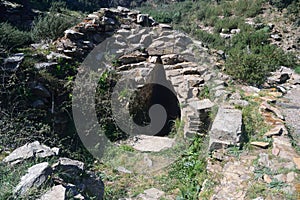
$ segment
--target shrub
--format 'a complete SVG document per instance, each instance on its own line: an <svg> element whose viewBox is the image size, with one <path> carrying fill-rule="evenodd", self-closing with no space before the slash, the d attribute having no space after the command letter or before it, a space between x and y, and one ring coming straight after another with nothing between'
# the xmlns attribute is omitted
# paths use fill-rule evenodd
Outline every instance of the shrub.
<svg viewBox="0 0 300 200"><path fill-rule="evenodd" d="M114 88L119 78L117 74L113 71L105 71L100 77L96 91L96 100L95 98L96 106L96 111L99 123L106 136L107 136L110 141L116 141L127 137L125 133L122 132L118 127L115 122L115 120L112 113L111 100L111 96L113 92L113 88Z"/></svg>
<svg viewBox="0 0 300 200"><path fill-rule="evenodd" d="M233 8L234 8L234 14L238 16L250 17L254 17L260 13L261 12L263 0L239 0L237 1L236 1Z"/></svg>
<svg viewBox="0 0 300 200"><path fill-rule="evenodd" d="M31 42L30 35L28 32L21 31L6 22L2 23L0 23L0 48L7 49L11 49L15 47L18 47Z"/></svg>
<svg viewBox="0 0 300 200"><path fill-rule="evenodd" d="M300 66L299 66L295 68L295 72L298 74L300 74Z"/></svg>
<svg viewBox="0 0 300 200"><path fill-rule="evenodd" d="M239 34L232 38L231 44L228 48L228 57L226 61L226 71L228 74L233 76L233 78L241 80L253 85L259 85L263 83L266 79L270 72L275 71L279 66L283 65L289 67L295 67L296 63L296 58L291 54L286 53L282 50L273 45L269 44L268 38L268 34L262 31L257 31L255 32L243 33Z"/></svg>
<svg viewBox="0 0 300 200"><path fill-rule="evenodd" d="M215 48L223 49L225 45L225 40L222 38L217 34L211 34L205 31L197 29L193 34L197 39L201 41L205 44L206 44Z"/></svg>
<svg viewBox="0 0 300 200"><path fill-rule="evenodd" d="M196 6L197 10L196 9L197 19L200 20L207 20L211 18L212 17L220 15L220 11L221 11L218 7L205 3L199 2L201 3Z"/></svg>
<svg viewBox="0 0 300 200"><path fill-rule="evenodd" d="M40 16L35 19L33 28L32 29L32 39L35 40L52 40L57 38L63 36L64 31L68 28L74 25L77 21L75 17L64 15L56 12L52 12L44 16Z"/></svg>
<svg viewBox="0 0 300 200"><path fill-rule="evenodd" d="M266 44L270 43L269 42L268 40L269 36L268 34L262 31L257 31L253 32L246 32L238 34L231 39L230 43L233 48L237 47L241 49L243 49L247 48L247 46L251 47L260 46Z"/></svg>
<svg viewBox="0 0 300 200"><path fill-rule="evenodd" d="M287 11L288 15L289 16L287 16L290 20L294 22L295 26L300 26L300 18L299 20L300 11L299 6L300 8L300 1L298 0L296 0L292 2L287 8L288 12Z"/></svg>
<svg viewBox="0 0 300 200"><path fill-rule="evenodd" d="M297 1L298 0L269 0L269 3L274 6L278 8L279 10L283 10L281 9L285 8L293 2Z"/></svg>

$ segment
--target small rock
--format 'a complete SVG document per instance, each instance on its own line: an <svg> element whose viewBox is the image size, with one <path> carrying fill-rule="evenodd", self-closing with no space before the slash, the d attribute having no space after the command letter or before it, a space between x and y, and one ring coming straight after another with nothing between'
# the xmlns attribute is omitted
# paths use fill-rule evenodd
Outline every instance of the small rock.
<svg viewBox="0 0 300 200"><path fill-rule="evenodd" d="M240 33L241 30L239 29L233 29L229 32L232 34L236 34Z"/></svg>
<svg viewBox="0 0 300 200"><path fill-rule="evenodd" d="M276 41L281 41L282 37L278 34L272 34L271 37L272 38Z"/></svg>
<svg viewBox="0 0 300 200"><path fill-rule="evenodd" d="M279 125L281 126L277 126L271 129L271 130L264 134L264 136L269 137L281 135L283 132L283 126L285 125Z"/></svg>
<svg viewBox="0 0 300 200"><path fill-rule="evenodd" d="M286 182L290 183L294 181L296 176L296 173L294 172L289 172L286 176Z"/></svg>
<svg viewBox="0 0 300 200"><path fill-rule="evenodd" d="M263 176L263 180L267 183L271 183L272 181L272 180L269 175L265 174Z"/></svg>
<svg viewBox="0 0 300 200"><path fill-rule="evenodd" d="M172 29L172 26L171 26L167 24L161 24L160 22L159 26L160 28L165 29Z"/></svg>
<svg viewBox="0 0 300 200"><path fill-rule="evenodd" d="M254 199L251 200L264 200L264 198L262 197L258 197Z"/></svg>
<svg viewBox="0 0 300 200"><path fill-rule="evenodd" d="M252 145L262 148L266 148L270 145L269 144L268 142L251 142L251 146Z"/></svg>
<svg viewBox="0 0 300 200"><path fill-rule="evenodd" d="M262 23L257 23L255 24L254 25L255 29L257 29L258 30L263 28L264 26L264 24Z"/></svg>
<svg viewBox="0 0 300 200"><path fill-rule="evenodd" d="M54 67L59 63L55 62L44 62L42 63L35 63L34 67L39 70L44 69L48 69Z"/></svg>
<svg viewBox="0 0 300 200"><path fill-rule="evenodd" d="M148 17L150 16L146 14L138 14L137 17L137 23L142 25L143 26L150 27L148 26L152 26L156 23L155 22L152 18Z"/></svg>
<svg viewBox="0 0 300 200"><path fill-rule="evenodd" d="M127 13L131 11L128 9L128 8L120 6L119 7L118 5L117 10L124 13L125 11Z"/></svg>
<svg viewBox="0 0 300 200"><path fill-rule="evenodd" d="M128 170L124 167L119 166L116 170L119 172L127 174L131 174L132 172Z"/></svg>
<svg viewBox="0 0 300 200"><path fill-rule="evenodd" d="M119 61L123 64L139 63L140 62L146 61L147 58L146 57L147 55L143 53L139 52L135 52L127 55L124 55L119 58Z"/></svg>
<svg viewBox="0 0 300 200"><path fill-rule="evenodd" d="M219 54L222 58L223 59L227 58L225 56L225 52L222 50L218 50L217 52L218 56Z"/></svg>
<svg viewBox="0 0 300 200"><path fill-rule="evenodd" d="M152 188L145 190L144 193L137 196L137 199L146 200L157 200L161 199L161 198L165 193L162 191L155 188Z"/></svg>
<svg viewBox="0 0 300 200"><path fill-rule="evenodd" d="M50 54L46 56L48 60L52 60L61 59L59 58L64 59L68 59L68 60L72 59L72 58L63 54L52 52Z"/></svg>
<svg viewBox="0 0 300 200"><path fill-rule="evenodd" d="M286 175L282 174L277 174L279 175L276 175L272 178L276 179L281 182L286 182Z"/></svg>
<svg viewBox="0 0 300 200"><path fill-rule="evenodd" d="M228 102L232 105L238 106L245 107L249 105L249 102L245 100L231 100Z"/></svg>
<svg viewBox="0 0 300 200"><path fill-rule="evenodd" d="M52 172L52 171L48 163L46 162L42 162L44 163L37 164L33 166L28 169L28 173L22 177L20 182L14 190L14 194L15 193L19 195L25 195L28 191L34 187L38 187L42 185L48 178L48 177Z"/></svg>
<svg viewBox="0 0 300 200"><path fill-rule="evenodd" d="M160 58L161 57L155 56L150 56L148 60L150 63L158 64L162 64L162 62Z"/></svg>
<svg viewBox="0 0 300 200"><path fill-rule="evenodd" d="M267 24L270 29L272 30L275 26L274 24L270 23Z"/></svg>
<svg viewBox="0 0 300 200"><path fill-rule="evenodd" d="M76 40L80 39L84 37L84 34L70 29L67 30L63 33L65 33L65 37L70 39L71 40Z"/></svg>
<svg viewBox="0 0 300 200"><path fill-rule="evenodd" d="M280 152L280 149L279 149L273 145L272 152L273 155L278 156Z"/></svg>
<svg viewBox="0 0 300 200"><path fill-rule="evenodd" d="M149 158L147 154L145 155L144 156L144 160L143 160L145 165L149 168L151 168L153 165L153 161Z"/></svg>
<svg viewBox="0 0 300 200"><path fill-rule="evenodd" d="M3 68L5 71L14 72L18 69L20 65L24 58L24 54L22 53L17 53L12 56L5 59L4 60L4 68Z"/></svg>
<svg viewBox="0 0 300 200"><path fill-rule="evenodd" d="M220 33L220 36L225 39L230 39L232 36L232 34L230 34Z"/></svg>
<svg viewBox="0 0 300 200"><path fill-rule="evenodd" d="M65 200L66 192L66 188L61 185L56 185L58 186L54 186L39 199L37 200Z"/></svg>
<svg viewBox="0 0 300 200"><path fill-rule="evenodd" d="M258 164L262 166L269 167L270 167L270 162L269 155L265 153L260 153L259 155Z"/></svg>
<svg viewBox="0 0 300 200"><path fill-rule="evenodd" d="M189 104L195 111L199 112L203 110L211 109L215 104L208 99L198 100L199 99L195 100L194 100L189 103Z"/></svg>
<svg viewBox="0 0 300 200"><path fill-rule="evenodd" d="M296 165L297 169L299 169L300 171L300 157L294 157L293 160Z"/></svg>
<svg viewBox="0 0 300 200"><path fill-rule="evenodd" d="M244 91L245 91L246 94L250 94L253 95L259 93L261 90L259 88L251 86L243 86L240 88Z"/></svg>
<svg viewBox="0 0 300 200"><path fill-rule="evenodd" d="M287 92L287 89L285 87L281 86L277 86L277 88L279 91L280 92L284 94L288 93Z"/></svg>
<svg viewBox="0 0 300 200"><path fill-rule="evenodd" d="M85 170L84 169L84 163L80 161L76 160L74 160L67 158L60 158L58 159L60 160L51 167L55 170L62 169L67 169L65 168L69 169L71 168L81 171Z"/></svg>
<svg viewBox="0 0 300 200"><path fill-rule="evenodd" d="M103 16L102 21L105 25L115 25L116 23L116 21L114 19L106 17L104 17Z"/></svg>
<svg viewBox="0 0 300 200"><path fill-rule="evenodd" d="M159 152L170 148L175 144L175 140L170 138L154 136L140 135L137 137L138 139L133 145L132 143L133 148L139 151L146 152Z"/></svg>
<svg viewBox="0 0 300 200"><path fill-rule="evenodd" d="M85 200L85 197L83 195L79 194L78 194L74 196L74 199L83 200Z"/></svg>
<svg viewBox="0 0 300 200"><path fill-rule="evenodd" d="M283 115L279 109L275 107L270 105L266 102L265 102L261 104L260 108L267 111L274 113L279 119L283 120L285 119Z"/></svg>
<svg viewBox="0 0 300 200"><path fill-rule="evenodd" d="M182 57L176 54L167 54L169 55L165 55L161 56L162 63L165 65L172 65L183 62L184 60L185 59L181 58Z"/></svg>

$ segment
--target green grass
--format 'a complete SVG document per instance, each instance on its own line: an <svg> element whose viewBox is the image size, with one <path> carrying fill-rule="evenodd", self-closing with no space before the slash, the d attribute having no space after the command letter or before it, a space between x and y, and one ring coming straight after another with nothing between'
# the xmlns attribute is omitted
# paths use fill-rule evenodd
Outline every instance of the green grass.
<svg viewBox="0 0 300 200"><path fill-rule="evenodd" d="M27 169L32 166L39 163L44 162L42 159L33 159L25 161L23 163L12 166L1 162L0 165L0 199L2 200L13 199L20 199L24 200L29 199L35 199L39 197L44 193L50 188L49 181L49 180L39 188L34 188L30 189L28 193L22 197L16 197L16 196L13 192L14 188L17 186L21 179L21 177L27 173ZM48 164L50 165L54 163L54 159L53 158L46 159L46 161L50 163Z"/></svg>
<svg viewBox="0 0 300 200"><path fill-rule="evenodd" d="M171 166L169 173L169 177L176 180L181 193L178 195L177 199L197 199L203 182L207 178L206 163L205 159L206 153L205 146L202 138L196 137L194 141L190 147L183 155L181 159L180 159Z"/></svg>
<svg viewBox="0 0 300 200"><path fill-rule="evenodd" d="M267 132L269 128L264 121L264 120L262 116L258 111L259 111L259 103L258 103L254 101L250 101L248 106L243 108L242 110L245 133L247 135L247 139L251 141L257 140L261 138Z"/></svg>
<svg viewBox="0 0 300 200"><path fill-rule="evenodd" d="M300 74L300 66L299 66L295 68L295 72L298 74Z"/></svg>

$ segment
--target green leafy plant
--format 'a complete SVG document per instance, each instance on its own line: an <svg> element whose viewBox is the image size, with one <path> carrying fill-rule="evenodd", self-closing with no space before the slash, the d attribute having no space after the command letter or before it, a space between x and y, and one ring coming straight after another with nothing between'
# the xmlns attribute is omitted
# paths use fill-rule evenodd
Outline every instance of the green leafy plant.
<svg viewBox="0 0 300 200"><path fill-rule="evenodd" d="M59 37L63 36L64 31L69 28L76 24L78 20L76 17L60 13L61 10L66 10L65 6L64 8L64 3L54 3L50 9L50 12L44 16L39 16L35 19L33 29L32 27L31 35L33 40L53 40Z"/></svg>
<svg viewBox="0 0 300 200"><path fill-rule="evenodd" d="M204 181L206 174L206 163L204 158L206 154L203 148L203 139L200 137L195 137L195 138L188 150L183 154L182 158L173 164L169 173L170 178L178 180L181 184L180 189L180 195L175 199L197 199L201 188L202 182Z"/></svg>
<svg viewBox="0 0 300 200"><path fill-rule="evenodd" d="M0 49L2 48L6 50L8 50L12 49L16 47L19 47L23 45L28 44L31 42L30 34L29 32L21 31L14 27L8 23L6 22L2 22L4 23L0 23Z"/></svg>

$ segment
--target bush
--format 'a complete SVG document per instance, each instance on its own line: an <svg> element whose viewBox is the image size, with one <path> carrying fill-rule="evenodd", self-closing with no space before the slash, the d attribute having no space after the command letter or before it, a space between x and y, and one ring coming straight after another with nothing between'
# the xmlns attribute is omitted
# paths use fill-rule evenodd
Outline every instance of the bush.
<svg viewBox="0 0 300 200"><path fill-rule="evenodd" d="M274 6L278 8L279 10L283 10L281 9L285 8L293 2L296 0L269 0L269 3Z"/></svg>
<svg viewBox="0 0 300 200"><path fill-rule="evenodd" d="M254 32L246 32L235 35L230 41L231 47L236 48L244 49L248 47L250 48L251 47L260 46L265 44L269 44L268 37L269 39L269 34L263 31L256 31Z"/></svg>
<svg viewBox="0 0 300 200"><path fill-rule="evenodd" d="M299 20L300 12L300 1L298 0L295 1L294 1L287 7L288 13L287 11L288 15L289 16L287 16L290 20L294 22L295 26L300 26L300 18Z"/></svg>
<svg viewBox="0 0 300 200"><path fill-rule="evenodd" d="M238 16L250 17L254 17L260 13L261 12L263 0L239 0L237 1L236 1L233 8L234 10L234 14Z"/></svg>
<svg viewBox="0 0 300 200"><path fill-rule="evenodd" d="M126 134L122 132L116 124L115 120L113 116L111 102L111 97L113 92L113 88L114 88L119 78L119 76L113 71L105 71L100 77L96 91L96 99L95 97L96 107L95 105L98 120L101 127L105 134L109 140L114 142L115 141L126 138L127 136Z"/></svg>
<svg viewBox="0 0 300 200"><path fill-rule="evenodd" d="M35 40L53 40L59 37L63 36L64 31L69 28L73 26L77 22L76 18L75 18L71 16L67 16L59 13L53 12L51 13L50 13L45 16L40 16L34 21L34 25L32 31L32 39Z"/></svg>
<svg viewBox="0 0 300 200"><path fill-rule="evenodd" d="M27 44L31 42L30 35L28 32L21 31L14 27L8 23L4 22L5 23L0 23L0 48L6 49L6 50L21 46Z"/></svg>
<svg viewBox="0 0 300 200"><path fill-rule="evenodd" d="M201 41L205 44L211 46L215 48L223 49L225 45L225 40L218 35L220 34L211 34L205 31L197 29L193 34L197 39Z"/></svg>
<svg viewBox="0 0 300 200"><path fill-rule="evenodd" d="M217 16L221 14L220 11L220 9L218 7L210 5L209 4L200 2L201 3L196 6L197 10L196 13L198 21L199 20L207 20L211 18L212 17Z"/></svg>
<svg viewBox="0 0 300 200"><path fill-rule="evenodd" d="M259 85L263 83L266 79L270 72L275 71L279 66L283 65L289 67L295 67L296 63L296 58L291 54L287 54L282 50L273 45L269 44L268 39L268 34L262 31L257 31L253 33L248 33L240 34L236 35L231 41L231 45L228 49L228 57L226 61L226 72L234 78L241 80L253 85Z"/></svg>

